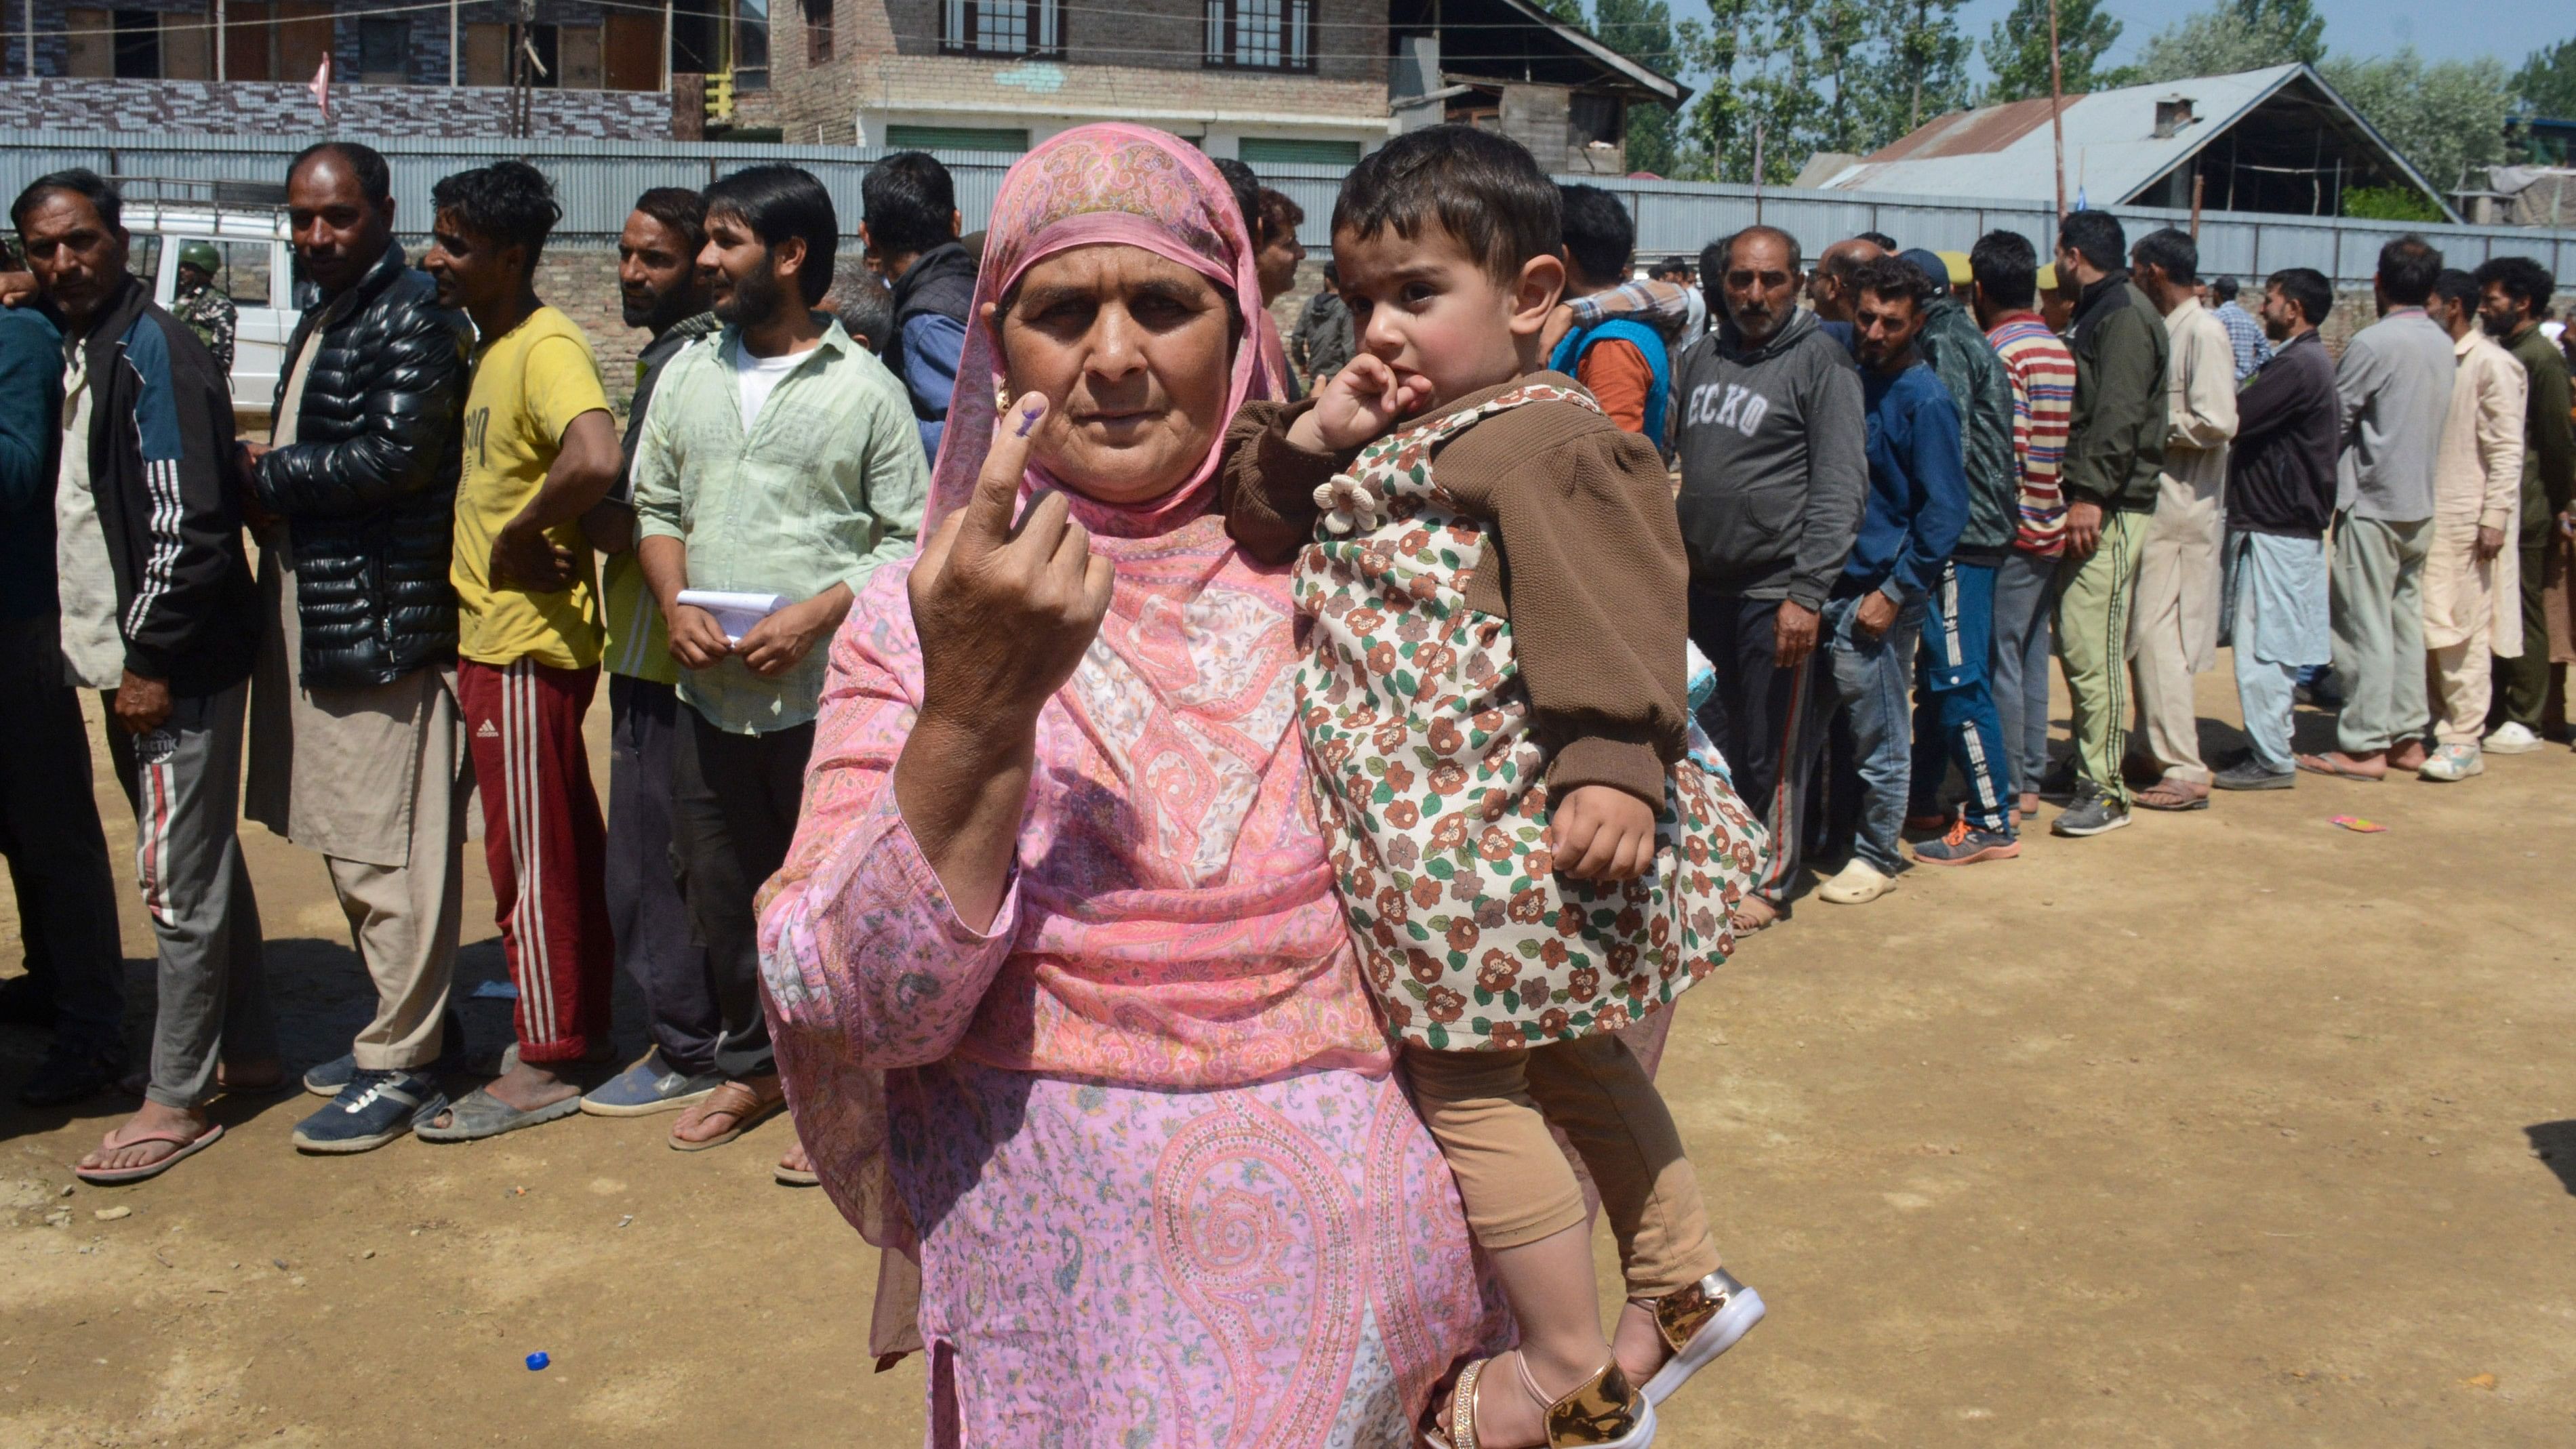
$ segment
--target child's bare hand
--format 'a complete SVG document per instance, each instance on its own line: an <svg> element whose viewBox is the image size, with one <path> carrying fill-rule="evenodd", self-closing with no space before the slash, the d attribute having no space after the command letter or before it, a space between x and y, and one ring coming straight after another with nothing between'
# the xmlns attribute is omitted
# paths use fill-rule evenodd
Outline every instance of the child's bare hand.
<svg viewBox="0 0 2576 1449"><path fill-rule="evenodd" d="M1555 807L1549 829L1549 845L1558 873L1592 881L1626 881L1642 875L1652 866L1656 850L1655 810L1639 797L1610 785L1578 785Z"/></svg>
<svg viewBox="0 0 2576 1449"><path fill-rule="evenodd" d="M1312 451L1342 452L1379 437L1428 400L1430 388L1424 379L1400 379L1394 369L1374 354L1362 353L1333 375L1317 393L1314 406L1301 415L1290 430L1290 442Z"/></svg>

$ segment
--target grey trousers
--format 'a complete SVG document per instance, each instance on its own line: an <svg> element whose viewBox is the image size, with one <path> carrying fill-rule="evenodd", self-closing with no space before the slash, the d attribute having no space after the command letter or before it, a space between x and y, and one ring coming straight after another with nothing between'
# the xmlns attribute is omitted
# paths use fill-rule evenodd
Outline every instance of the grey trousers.
<svg viewBox="0 0 2576 1449"><path fill-rule="evenodd" d="M115 889L92 785L91 757L76 688L64 682L58 617L49 614L35 619L0 621L0 739L0 855L6 855L13 878L29 975L48 991L56 1010L56 1049L122 1057L123 967Z"/></svg>
<svg viewBox="0 0 2576 1449"><path fill-rule="evenodd" d="M2049 672L2053 649L2052 615L2055 601L2058 559L2015 551L2007 555L1998 567L1995 588L1992 688L2015 789L2024 794L2035 793L2047 766Z"/></svg>
<svg viewBox="0 0 2576 1449"><path fill-rule="evenodd" d="M2330 586L2333 668L2346 696L2337 727L2338 748L2350 755L2384 752L2403 740L2421 739L2430 716L2423 631L2422 574L2433 526L2430 519L2404 524L2358 517L2347 511L2338 516L2334 534Z"/></svg>
<svg viewBox="0 0 2576 1449"><path fill-rule="evenodd" d="M158 996L147 1098L168 1108L193 1109L210 1095L219 1058L226 1053L242 1059L273 1058L278 1050L264 980L262 931L252 884L237 838L245 709L248 680L213 695L175 698L167 721L143 737L132 736L115 720L111 701L105 731L116 770L136 817L138 883L158 942Z"/></svg>

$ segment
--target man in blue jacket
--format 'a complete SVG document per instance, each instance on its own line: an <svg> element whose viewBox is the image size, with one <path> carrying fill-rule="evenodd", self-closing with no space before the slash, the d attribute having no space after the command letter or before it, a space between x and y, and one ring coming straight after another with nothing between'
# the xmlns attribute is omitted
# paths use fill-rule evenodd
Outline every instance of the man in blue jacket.
<svg viewBox="0 0 2576 1449"><path fill-rule="evenodd" d="M234 1091L283 1081L264 985L261 929L249 875L236 836L245 696L260 633L257 595L243 546L228 383L201 342L130 274L117 192L94 172L74 169L38 178L11 207L43 300L64 323L66 408L54 504L62 653L75 683L104 691L110 752L137 819L137 876L159 945L158 1009L145 1105L75 1167L84 1180L108 1185L150 1178L222 1136L203 1108L219 1080Z"/></svg>
<svg viewBox="0 0 2576 1449"><path fill-rule="evenodd" d="M0 1019L55 1029L49 1055L19 1090L28 1106L63 1106L112 1085L124 1069L122 963L113 881L92 788L91 758L77 695L63 667L54 549L63 356L59 331L43 310L31 306L0 310L0 701L0 844L16 888L27 973L0 986Z"/></svg>
<svg viewBox="0 0 2576 1449"><path fill-rule="evenodd" d="M1861 364L1870 478L1860 530L1824 613L1819 685L1826 706L1848 708L1861 792L1849 864L1818 892L1829 903L1856 904L1874 900L1893 887L1911 773L1911 737L1907 691L1926 595L1941 578L1968 522L1969 503L1959 408L1917 349L1932 292L1931 280L1910 263L1883 257L1860 263L1851 274L1856 349Z"/></svg>

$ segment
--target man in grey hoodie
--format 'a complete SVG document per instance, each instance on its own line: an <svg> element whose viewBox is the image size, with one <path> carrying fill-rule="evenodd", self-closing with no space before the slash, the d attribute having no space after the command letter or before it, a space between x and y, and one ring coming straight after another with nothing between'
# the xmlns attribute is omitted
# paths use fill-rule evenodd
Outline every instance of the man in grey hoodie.
<svg viewBox="0 0 2576 1449"><path fill-rule="evenodd" d="M1768 870L1734 918L1737 932L1762 929L1786 913L1788 892L1797 875L1803 826L1800 796L1824 732L1810 716L1811 668L1820 615L1859 529L1868 474L1862 389L1850 355L1795 304L1802 263L1796 239L1777 229L1755 225L1713 248L1702 278L1720 324L1678 361L1674 383L1675 433L1683 478L1678 507L1691 569L1690 636L1715 667L1716 688L1700 720L1729 763L1739 795L1762 814L1775 850Z"/></svg>

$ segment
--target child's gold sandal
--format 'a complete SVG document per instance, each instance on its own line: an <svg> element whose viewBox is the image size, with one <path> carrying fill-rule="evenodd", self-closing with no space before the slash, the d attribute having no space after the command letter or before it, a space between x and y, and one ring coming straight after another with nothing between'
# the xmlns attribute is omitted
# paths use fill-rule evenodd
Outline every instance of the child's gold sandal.
<svg viewBox="0 0 2576 1449"><path fill-rule="evenodd" d="M1670 1357L1646 1383L1643 1393L1649 1403L1660 1404L1698 1371L1735 1344L1766 1315L1766 1308L1760 1295L1721 1269L1682 1289L1652 1300L1634 1300L1651 1311Z"/></svg>

